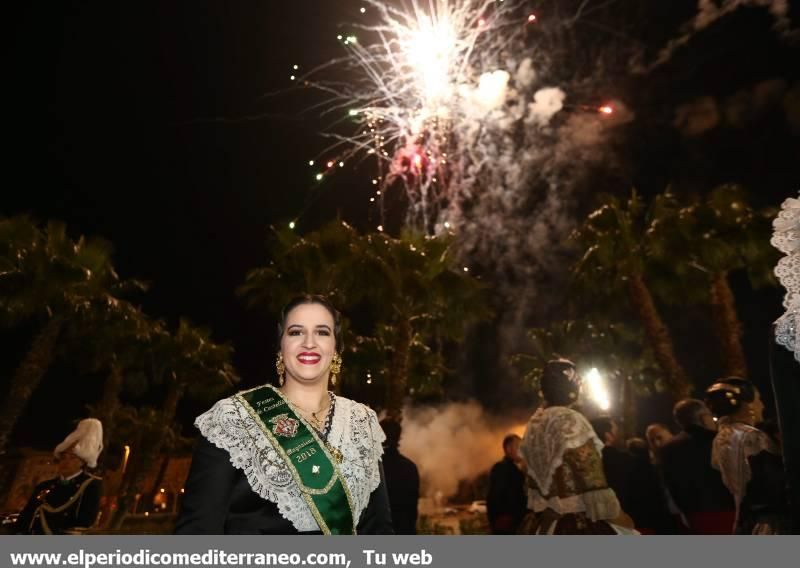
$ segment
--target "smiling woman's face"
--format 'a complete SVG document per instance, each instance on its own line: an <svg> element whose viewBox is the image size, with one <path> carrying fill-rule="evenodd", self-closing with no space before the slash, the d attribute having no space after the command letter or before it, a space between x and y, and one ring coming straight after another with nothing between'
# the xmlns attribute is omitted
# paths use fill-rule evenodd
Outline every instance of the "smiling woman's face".
<svg viewBox="0 0 800 568"><path fill-rule="evenodd" d="M331 361L335 353L336 345L334 334L334 317L324 305L312 303L298 305L287 314L281 344L281 350L286 370L286 379L306 384L311 384L320 381L327 383Z"/></svg>

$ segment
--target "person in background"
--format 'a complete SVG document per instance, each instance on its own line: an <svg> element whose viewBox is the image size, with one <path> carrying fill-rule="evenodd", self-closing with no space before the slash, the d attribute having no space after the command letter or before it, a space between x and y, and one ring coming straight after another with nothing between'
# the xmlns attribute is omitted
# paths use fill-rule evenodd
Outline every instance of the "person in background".
<svg viewBox="0 0 800 568"><path fill-rule="evenodd" d="M616 495L606 482L601 455L603 444L584 416L572 408L578 400L582 379L571 361L560 359L547 362L543 370L541 382L542 404L529 420L520 448L520 453L526 465L529 513L525 516L519 530L519 534L630 534L633 527L632 521L621 509Z"/></svg>
<svg viewBox="0 0 800 568"><path fill-rule="evenodd" d="M681 532L678 525L670 511L668 494L665 490L658 471L651 460L651 456L647 442L641 438L631 438L625 443L631 459L631 468L628 479L629 483L627 494L629 501L626 505L626 512L633 518L636 528L643 534L676 534Z"/></svg>
<svg viewBox="0 0 800 568"><path fill-rule="evenodd" d="M653 463L658 464L660 461L660 449L674 437L668 426L661 423L653 423L648 426L645 432L645 437L649 447Z"/></svg>
<svg viewBox="0 0 800 568"><path fill-rule="evenodd" d="M489 491L487 497L487 513L492 534L516 534L520 524L527 510L527 498L525 490L525 476L521 469L522 463L519 453L521 438L515 434L508 434L503 440L504 458L493 466L490 473Z"/></svg>
<svg viewBox="0 0 800 568"><path fill-rule="evenodd" d="M719 472L711 466L712 444L717 431L717 426L709 409L703 401L689 398L679 401L673 408L673 418L682 431L660 448L660 467L665 485L678 508L682 513L691 534L731 534L735 516L735 506L732 496L724 486Z"/></svg>
<svg viewBox="0 0 800 568"><path fill-rule="evenodd" d="M97 467L97 460L103 448L103 431L101 421L89 417L79 422L75 431L69 434L53 451L59 475L36 486L30 499L20 514L15 524L13 533L20 534L38 535L47 534L63 534L90 528L94 523L99 512L102 489L102 479L85 470Z"/></svg>
<svg viewBox="0 0 800 568"><path fill-rule="evenodd" d="M416 534L416 526L418 514L418 505L420 486L420 478L416 464L399 452L399 445L402 433L401 425L397 421L390 419L384 419L380 424L386 436L384 447L383 464L393 525L395 534L411 535Z"/></svg>
<svg viewBox="0 0 800 568"><path fill-rule="evenodd" d="M724 484L733 496L736 512L734 530L735 534L785 534L791 530L788 506L788 492L780 449L768 435L754 426L763 420L764 406L757 388L749 381L734 376L716 382L706 390L706 404L718 420L719 429L712 446L712 466L719 470Z"/></svg>

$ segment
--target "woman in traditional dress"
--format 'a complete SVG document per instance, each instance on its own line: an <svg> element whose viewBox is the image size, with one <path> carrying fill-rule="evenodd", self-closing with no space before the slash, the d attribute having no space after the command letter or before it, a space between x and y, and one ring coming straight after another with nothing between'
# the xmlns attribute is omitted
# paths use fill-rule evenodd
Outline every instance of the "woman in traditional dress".
<svg viewBox="0 0 800 568"><path fill-rule="evenodd" d="M763 404L758 390L750 381L733 377L716 382L706 391L706 403L714 415L719 417L718 423L719 429L712 446L712 466L720 471L723 482L733 496L736 507L736 520L732 530L737 534L780 534L787 531L787 489L780 448L766 433L754 426L763 420Z"/></svg>
<svg viewBox="0 0 800 568"><path fill-rule="evenodd" d="M581 381L573 363L563 359L548 362L544 368L541 383L541 393L544 403L530 418L519 453L527 464L528 507L531 511L524 520L520 530L524 534L631 534L632 521L622 512L614 491L608 487L604 473L601 454L603 446L586 417L569 407L577 402Z"/></svg>
<svg viewBox="0 0 800 568"><path fill-rule="evenodd" d="M276 363L279 387L264 385L222 400L194 421L202 436L197 444L176 529L181 534L392 534L391 517L381 468L382 444L385 438L374 411L361 404L336 395L328 390L329 382L334 383L342 365L339 312L322 296L306 296L295 298L283 309L279 324L280 349Z"/></svg>

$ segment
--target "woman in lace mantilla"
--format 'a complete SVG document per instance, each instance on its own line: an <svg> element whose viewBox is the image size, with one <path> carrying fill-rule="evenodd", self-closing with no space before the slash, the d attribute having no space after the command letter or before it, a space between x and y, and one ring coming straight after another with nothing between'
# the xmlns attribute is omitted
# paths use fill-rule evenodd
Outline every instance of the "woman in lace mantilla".
<svg viewBox="0 0 800 568"><path fill-rule="evenodd" d="M364 405L328 392L329 381L334 383L341 367L340 315L323 296L302 296L293 300L283 309L279 323L280 350L277 362L279 388L267 385L218 401L211 409L194 421L202 436L195 449L175 533L191 534L392 534L391 518L381 464L384 436L374 411Z"/></svg>
<svg viewBox="0 0 800 568"><path fill-rule="evenodd" d="M531 511L523 522L520 532L527 534L617 534L632 532L622 526L632 527L632 521L622 512L614 491L608 487L603 470L601 454L603 445L585 417L569 407L577 401L581 381L573 363L565 360L549 361L543 372L541 393L544 403L530 419L519 451L527 465L528 507Z"/></svg>
<svg viewBox="0 0 800 568"><path fill-rule="evenodd" d="M723 482L734 498L736 509L735 526L731 529L737 534L779 534L786 531L787 521L787 489L780 448L767 434L754 426L763 420L763 405L759 392L753 384L746 380L732 377L715 382L706 392L706 402L714 415L718 417L719 430L714 440L712 451L712 466L720 471Z"/></svg>

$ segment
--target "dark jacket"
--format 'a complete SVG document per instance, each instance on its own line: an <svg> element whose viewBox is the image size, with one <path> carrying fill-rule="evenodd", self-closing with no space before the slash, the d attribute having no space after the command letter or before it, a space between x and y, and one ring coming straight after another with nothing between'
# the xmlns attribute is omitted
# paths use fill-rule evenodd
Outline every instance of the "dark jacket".
<svg viewBox="0 0 800 568"><path fill-rule="evenodd" d="M491 529L494 534L515 534L527 510L527 497L525 489L525 475L510 458L506 457L492 467L490 474L489 489L487 497L487 512Z"/></svg>
<svg viewBox="0 0 800 568"><path fill-rule="evenodd" d="M189 474L185 486L184 497L175 530L175 534L298 534L292 523L280 515L277 505L260 497L251 487L242 471L231 464L229 454L201 437L196 444ZM391 517L382 468L381 483L372 494L369 502L357 524L357 533L362 534L392 534ZM318 531L307 534L322 534Z"/></svg>
<svg viewBox="0 0 800 568"><path fill-rule="evenodd" d="M655 466L651 463L649 455L646 451L640 454L632 454L632 465L628 478L628 486L625 491L626 499L624 509L634 521L636 528L657 534L678 534L678 526L668 508L667 497L662 480Z"/></svg>
<svg viewBox="0 0 800 568"><path fill-rule="evenodd" d="M14 526L14 533L19 534L63 534L70 529L91 527L97 518L102 492L102 482L100 478L82 471L80 474L70 480L62 480L60 476L47 480L37 485L30 499L20 514ZM47 512L45 508L58 508L75 499L67 508L60 512Z"/></svg>
<svg viewBox="0 0 800 568"><path fill-rule="evenodd" d="M784 465L787 477L789 508L789 515L793 525L793 534L800 534L800 411L800 365L792 352L775 342L771 333L769 338L770 352L770 370L772 386L774 391L782 440Z"/></svg>
<svg viewBox="0 0 800 568"><path fill-rule="evenodd" d="M751 474L740 509L738 525L736 529L737 534L752 534L755 526L760 523L769 525L778 534L789 534L793 532L790 516L790 510L786 476L781 455L763 451L748 458Z"/></svg>
<svg viewBox="0 0 800 568"><path fill-rule="evenodd" d="M631 505L631 500L629 495L630 489L630 479L634 465L633 458L628 452L619 449L615 447L606 445L602 451L602 459L604 472L608 486L613 489L618 499L623 510L627 512Z"/></svg>
<svg viewBox="0 0 800 568"><path fill-rule="evenodd" d="M383 465L394 530L395 534L416 534L420 480L418 469L414 462L402 455L397 448L386 447L383 457Z"/></svg>
<svg viewBox="0 0 800 568"><path fill-rule="evenodd" d="M732 496L722 482L720 473L711 466L712 446L716 433L699 426L691 426L688 430L677 435L661 449L661 468L665 484L678 508L686 515L702 512L734 511L735 505Z"/></svg>

